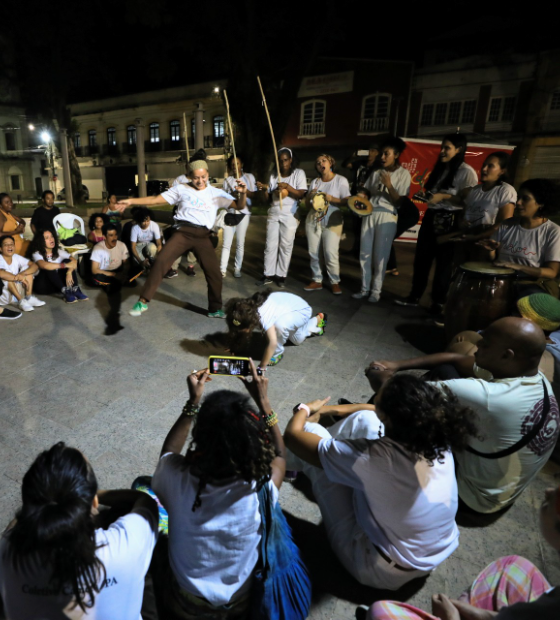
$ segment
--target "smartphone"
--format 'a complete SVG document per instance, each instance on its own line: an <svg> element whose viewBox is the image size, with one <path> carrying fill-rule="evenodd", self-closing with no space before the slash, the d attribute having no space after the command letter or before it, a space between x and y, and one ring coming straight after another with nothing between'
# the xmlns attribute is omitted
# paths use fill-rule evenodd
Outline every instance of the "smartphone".
<svg viewBox="0 0 560 620"><path fill-rule="evenodd" d="M246 357L220 356L210 356L208 359L208 366L210 374L230 376L250 376L251 374L250 360ZM259 374L262 374L258 371Z"/></svg>
<svg viewBox="0 0 560 620"><path fill-rule="evenodd" d="M358 150L357 152L357 156L360 157L365 157L369 156L369 150Z"/></svg>

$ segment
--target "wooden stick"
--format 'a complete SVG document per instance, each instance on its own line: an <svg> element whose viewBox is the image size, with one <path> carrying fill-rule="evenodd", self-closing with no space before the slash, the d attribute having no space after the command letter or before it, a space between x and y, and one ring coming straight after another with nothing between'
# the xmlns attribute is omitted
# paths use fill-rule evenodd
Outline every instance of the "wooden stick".
<svg viewBox="0 0 560 620"><path fill-rule="evenodd" d="M229 103L226 90L224 89L223 93L224 93L229 130L231 141L234 159L236 175L236 179L240 180L239 179L239 172L236 154L231 120L229 107Z"/></svg>
<svg viewBox="0 0 560 620"><path fill-rule="evenodd" d="M261 82L259 76L256 77L258 81L260 90L268 121L272 139L277 170L278 185L279 185L280 181L280 168L279 164L277 148L271 121L270 116ZM278 187L280 204L280 208L282 211L282 193L279 187Z"/></svg>
<svg viewBox="0 0 560 620"><path fill-rule="evenodd" d="M186 115L183 111L184 132L184 136L186 149L186 157L187 163L188 163L190 156L188 142L188 137L186 119Z"/></svg>

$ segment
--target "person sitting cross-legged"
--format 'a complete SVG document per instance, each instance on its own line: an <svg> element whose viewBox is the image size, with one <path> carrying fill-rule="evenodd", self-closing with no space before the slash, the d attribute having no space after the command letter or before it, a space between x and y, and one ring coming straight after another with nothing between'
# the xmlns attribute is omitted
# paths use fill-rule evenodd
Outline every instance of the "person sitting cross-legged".
<svg viewBox="0 0 560 620"><path fill-rule="evenodd" d="M35 307L42 307L46 303L33 296L34 275L39 271L37 265L26 258L15 253L15 240L11 235L2 235L0 239L0 280L3 284L0 299L0 306L16 303L19 309L26 312L33 311ZM20 313L15 313L19 316L9 316L14 312L4 308L0 317L7 318L19 318Z"/></svg>
<svg viewBox="0 0 560 620"><path fill-rule="evenodd" d="M327 399L295 406L293 417L286 428L284 438L288 450L287 469L302 471L309 477L333 550L343 565L360 583L373 587L395 590L415 578L426 576L458 548L459 533L455 520L458 504L457 487L452 450L462 450L476 430L473 411L461 406L449 390L442 392L420 378L407 376L397 376L384 384L375 399L375 412L371 405L325 406ZM333 414L348 416L328 429L317 423L321 416Z"/></svg>
<svg viewBox="0 0 560 620"><path fill-rule="evenodd" d="M539 369L539 364L547 343L542 329L531 321L516 317L506 317L496 321L483 331L474 355L446 352L403 361L373 361L366 375L375 391L385 380L400 370L419 369L432 369L432 379L439 379L432 384L440 389L449 389L463 406L470 407L479 415L477 436L470 437L468 449L457 454L459 496L468 508L479 513L494 513L512 505L546 463L553 450L560 430L558 405L550 383Z"/></svg>

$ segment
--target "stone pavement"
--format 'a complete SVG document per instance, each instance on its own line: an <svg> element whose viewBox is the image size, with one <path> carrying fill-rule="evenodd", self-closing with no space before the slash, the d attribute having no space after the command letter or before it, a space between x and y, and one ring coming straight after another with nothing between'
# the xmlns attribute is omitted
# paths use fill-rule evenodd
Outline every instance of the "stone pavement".
<svg viewBox="0 0 560 620"><path fill-rule="evenodd" d="M205 340L205 336L225 331L225 322L205 317L206 285L200 269L195 278L181 276L164 282L146 314L136 319L123 314L124 330L109 338L103 335L107 299L101 291L84 287L91 301L67 306L58 298L44 297L48 304L14 322L0 321L0 501L0 527L8 524L18 506L21 477L38 452L61 440L80 448L91 461L102 488L127 487L137 475L152 473L164 438L187 398L185 375L205 366L207 354L222 353L220 334ZM376 305L354 301L349 294L359 290L359 266L355 259L344 255L342 269L344 295L335 298L328 289L308 294L301 289L310 274L304 238L298 237L286 290L304 296L316 311L328 311L329 317L326 336L308 340L299 348L288 346L282 363L270 370L270 399L284 427L295 403L329 395L359 402L370 397L370 388L362 372L370 360L410 357L422 351L430 352L443 346L442 333L431 325L422 310L395 307L390 300L393 287L406 288L413 247L400 246L398 253L402 276L387 280L385 297ZM538 530L538 510L545 487L553 484L553 475L560 467L550 462L513 508L493 524L483 528L462 524L460 547L433 575L396 593L385 593L361 586L348 575L331 552L321 522L320 514L302 477L293 485L285 483L279 495L309 566L314 584L314 601L311 619L352 619L357 604L368 604L380 597L406 600L428 609L432 592L444 592L457 597L489 560L516 552L534 562L553 583L560 584L560 561L543 540ZM224 298L253 295L262 267L265 217L254 217L249 229L243 277L235 280L230 270L224 282ZM207 389L240 388L235 378L219 377ZM137 298L138 288L124 291L123 309L126 313Z"/></svg>

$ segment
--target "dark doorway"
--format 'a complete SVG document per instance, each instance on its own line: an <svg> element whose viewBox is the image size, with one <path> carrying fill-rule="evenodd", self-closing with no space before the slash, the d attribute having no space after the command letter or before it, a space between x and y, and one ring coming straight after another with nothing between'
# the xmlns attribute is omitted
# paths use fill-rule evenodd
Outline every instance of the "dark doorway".
<svg viewBox="0 0 560 620"><path fill-rule="evenodd" d="M41 197L43 190L42 181L41 177L36 177L35 180L35 189L37 198Z"/></svg>
<svg viewBox="0 0 560 620"><path fill-rule="evenodd" d="M134 190L135 186L135 176L137 173L137 166L114 166L105 168L106 184L107 190L109 194L114 194L118 196L127 196L129 192Z"/></svg>

